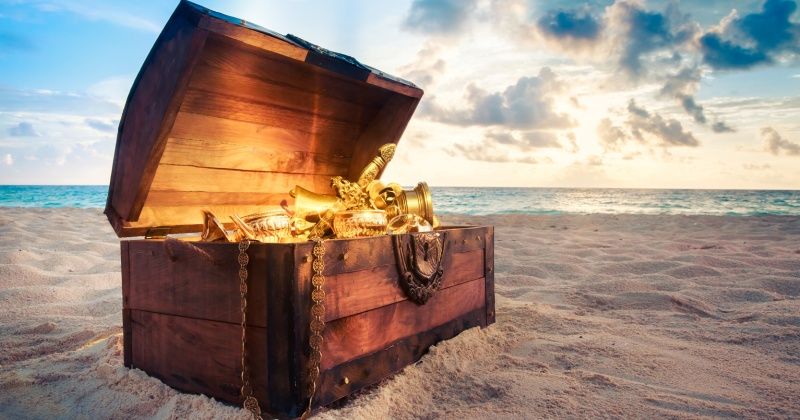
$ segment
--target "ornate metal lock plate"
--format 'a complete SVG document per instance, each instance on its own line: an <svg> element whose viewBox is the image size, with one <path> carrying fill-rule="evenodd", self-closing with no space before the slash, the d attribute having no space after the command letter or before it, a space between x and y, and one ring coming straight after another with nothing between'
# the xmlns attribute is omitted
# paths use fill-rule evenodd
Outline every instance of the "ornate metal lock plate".
<svg viewBox="0 0 800 420"><path fill-rule="evenodd" d="M398 272L400 276L400 283L410 300L418 304L425 304L428 300L440 287L443 274L443 264L446 242L440 232L425 232L403 235L393 235L393 242Z"/></svg>

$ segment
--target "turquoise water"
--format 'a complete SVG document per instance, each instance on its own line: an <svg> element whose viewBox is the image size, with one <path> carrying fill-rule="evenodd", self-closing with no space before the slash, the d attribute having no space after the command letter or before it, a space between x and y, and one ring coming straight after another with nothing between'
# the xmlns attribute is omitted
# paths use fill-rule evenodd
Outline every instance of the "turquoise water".
<svg viewBox="0 0 800 420"><path fill-rule="evenodd" d="M678 190L642 189L489 188L433 187L435 211L442 213L484 214L505 213L539 214L582 213L601 213L741 215L800 215L800 191L758 190ZM59 207L104 208L108 186L0 186L0 207Z"/></svg>

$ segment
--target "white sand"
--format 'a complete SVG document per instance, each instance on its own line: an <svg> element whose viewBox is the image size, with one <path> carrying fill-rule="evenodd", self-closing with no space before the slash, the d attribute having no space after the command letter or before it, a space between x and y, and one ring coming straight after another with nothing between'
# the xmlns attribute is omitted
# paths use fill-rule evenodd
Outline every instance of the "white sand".
<svg viewBox="0 0 800 420"><path fill-rule="evenodd" d="M496 263L497 323L486 330L472 330L437 346L414 367L318 415L322 418L442 417L446 418L573 417L621 416L643 418L717 416L800 417L800 217L590 216L560 216L446 217L449 223L494 224L496 228ZM179 393L139 371L122 367L121 304L118 240L98 210L32 210L0 209L0 418L248 418L243 411L205 397Z"/></svg>

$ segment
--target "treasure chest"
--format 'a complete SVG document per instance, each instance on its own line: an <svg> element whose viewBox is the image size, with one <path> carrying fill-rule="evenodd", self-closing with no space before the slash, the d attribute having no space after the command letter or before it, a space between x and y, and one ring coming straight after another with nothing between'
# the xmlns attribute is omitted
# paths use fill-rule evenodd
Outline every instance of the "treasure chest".
<svg viewBox="0 0 800 420"><path fill-rule="evenodd" d="M272 416L299 416L310 404L318 408L378 382L420 358L431 345L473 327L494 323L493 228L441 226L432 232L284 243L203 242L192 239L205 229L203 211L211 211L225 224L231 215L255 213L266 207L296 205L290 190L296 186L317 195L332 195L331 176L354 179L384 144L397 144L423 93L417 86L290 35L283 36L241 20L222 15L188 2L181 2L158 38L133 85L120 122L105 214L121 240L124 347L124 365L142 370L177 389L240 405L251 393ZM414 281L425 268L436 272L436 284Z"/></svg>

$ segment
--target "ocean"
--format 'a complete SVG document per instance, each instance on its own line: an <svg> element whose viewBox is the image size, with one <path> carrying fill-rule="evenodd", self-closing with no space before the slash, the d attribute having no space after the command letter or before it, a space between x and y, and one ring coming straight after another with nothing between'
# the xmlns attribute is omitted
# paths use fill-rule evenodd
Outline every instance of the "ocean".
<svg viewBox="0 0 800 420"><path fill-rule="evenodd" d="M440 213L457 213L477 215L505 213L530 214L576 214L597 213L620 214L695 214L718 215L800 215L800 190L697 190L675 189L594 189L550 188L482 188L460 187L432 187L435 212ZM104 208L108 186L0 186L0 207L50 207Z"/></svg>

